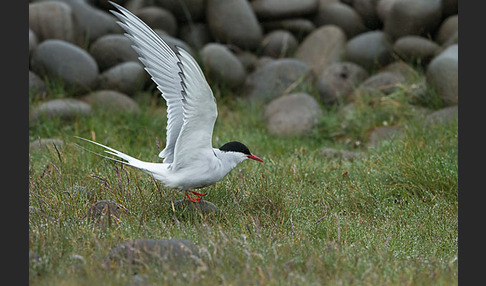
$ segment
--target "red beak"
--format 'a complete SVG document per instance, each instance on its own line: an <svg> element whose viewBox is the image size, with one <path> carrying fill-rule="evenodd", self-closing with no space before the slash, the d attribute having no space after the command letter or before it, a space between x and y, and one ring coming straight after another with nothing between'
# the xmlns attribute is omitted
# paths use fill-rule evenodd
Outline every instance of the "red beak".
<svg viewBox="0 0 486 286"><path fill-rule="evenodd" d="M264 163L264 161L255 155L248 155L247 158L251 159Z"/></svg>

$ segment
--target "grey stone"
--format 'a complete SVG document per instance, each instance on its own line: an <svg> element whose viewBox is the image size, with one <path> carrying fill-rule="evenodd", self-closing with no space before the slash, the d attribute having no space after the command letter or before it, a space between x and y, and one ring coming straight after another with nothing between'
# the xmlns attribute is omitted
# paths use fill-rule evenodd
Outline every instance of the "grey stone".
<svg viewBox="0 0 486 286"><path fill-rule="evenodd" d="M390 63L394 60L392 53L392 44L386 35L386 34L381 31L372 31L363 33L351 39L346 43L345 50L345 59L360 65L369 71L376 69Z"/></svg>
<svg viewBox="0 0 486 286"><path fill-rule="evenodd" d="M397 0L378 0L378 1L376 5L376 12L381 22L384 22L387 15L389 14L392 7L396 1Z"/></svg>
<svg viewBox="0 0 486 286"><path fill-rule="evenodd" d="M79 92L92 89L96 84L96 80L99 73L97 63L90 54L76 45L60 40L45 40L37 46L32 53L30 63L32 71L42 77L48 77L52 79L60 79L64 83L66 87L71 89L75 92Z"/></svg>
<svg viewBox="0 0 486 286"><path fill-rule="evenodd" d="M108 256L107 263L113 262L116 265L129 266L127 267L138 266L161 266L173 270L179 270L184 267L189 267L192 269L199 261L199 248L192 242L186 239L174 238L169 239L135 239L124 242L112 248Z"/></svg>
<svg viewBox="0 0 486 286"><path fill-rule="evenodd" d="M382 126L384 127L379 127L373 130L370 135L369 138L368 146L371 147L375 147L377 146L384 141L391 140L401 140L403 137L403 131L401 127L399 126Z"/></svg>
<svg viewBox="0 0 486 286"><path fill-rule="evenodd" d="M342 29L348 39L353 37L368 30L364 24L361 17L353 8L349 6L339 2L329 4L320 6L319 9L314 18L314 22L316 26L333 25L337 26Z"/></svg>
<svg viewBox="0 0 486 286"><path fill-rule="evenodd" d="M360 154L356 152L349 151L336 149L332 148L325 148L321 150L318 153L325 157L331 159L339 159L351 161L360 157Z"/></svg>
<svg viewBox="0 0 486 286"><path fill-rule="evenodd" d="M295 50L296 50L298 43L297 39L293 35L293 34L285 30L275 30L265 35L265 36L262 42L262 50L261 55L268 56L276 58L286 57L292 55Z"/></svg>
<svg viewBox="0 0 486 286"><path fill-rule="evenodd" d="M204 17L205 0L153 0L153 3L158 6L167 9L172 12L179 22L183 23L192 22L202 21Z"/></svg>
<svg viewBox="0 0 486 286"><path fill-rule="evenodd" d="M361 83L360 88L364 88L367 90L373 89L387 95L399 89L401 85L405 82L405 79L401 76L397 74L389 72L380 72L371 76Z"/></svg>
<svg viewBox="0 0 486 286"><path fill-rule="evenodd" d="M78 23L74 17L71 7L67 4L55 1L45 2L29 3L29 27L35 34L39 43L48 39L58 39L78 45L82 44L82 40Z"/></svg>
<svg viewBox="0 0 486 286"><path fill-rule="evenodd" d="M29 29L29 56L33 49L34 50L38 43L37 36L36 36L34 31L30 28Z"/></svg>
<svg viewBox="0 0 486 286"><path fill-rule="evenodd" d="M214 39L222 43L232 44L244 49L254 49L258 48L263 38L263 32L251 7L248 1L244 0L228 0L224 1L216 0L206 0L206 19L211 32Z"/></svg>
<svg viewBox="0 0 486 286"><path fill-rule="evenodd" d="M236 88L240 86L244 83L246 76L245 68L235 55L225 46L217 43L208 43L201 51L201 57L205 68L204 70L208 76L208 80L212 83L221 83L230 87L231 88Z"/></svg>
<svg viewBox="0 0 486 286"><path fill-rule="evenodd" d="M378 72L389 72L395 74L400 77L405 79L408 82L412 82L416 80L416 79L420 79L422 78L420 74L413 67L406 63L402 61L396 61L389 64L378 70Z"/></svg>
<svg viewBox="0 0 486 286"><path fill-rule="evenodd" d="M180 31L179 33L181 40L182 40L197 50L199 50L207 44L212 41L211 35L208 26L204 23L190 23L180 27Z"/></svg>
<svg viewBox="0 0 486 286"><path fill-rule="evenodd" d="M182 48L194 57L197 58L193 50L187 43L180 39L179 38L173 37L164 32L163 30L155 29L154 31L164 40L175 53L179 52L178 51L176 47L177 46Z"/></svg>
<svg viewBox="0 0 486 286"><path fill-rule="evenodd" d="M313 13L317 8L318 0L260 0L258 1L251 1L252 8L255 12L256 16L261 20L268 19L275 19L290 18L295 17L306 16Z"/></svg>
<svg viewBox="0 0 486 286"><path fill-rule="evenodd" d="M341 60L346 42L346 37L343 31L339 27L332 25L326 25L315 30L305 38L301 44L298 47L295 53L295 58L301 60L309 65L316 75L320 74L326 67L333 63Z"/></svg>
<svg viewBox="0 0 486 286"><path fill-rule="evenodd" d="M47 91L47 90L46 86L44 82L38 75L33 72L29 70L29 94L41 95L39 96L44 97Z"/></svg>
<svg viewBox="0 0 486 286"><path fill-rule="evenodd" d="M373 30L380 29L383 24L379 17L377 13L377 4L380 0L355 0L352 2L352 6L356 12L360 15L364 25L369 29Z"/></svg>
<svg viewBox="0 0 486 286"><path fill-rule="evenodd" d="M116 18L112 14L102 10L92 5L89 5L86 1L72 0L54 0L63 2L67 4L71 7L81 31L80 30L82 40L81 44L85 44L86 41L91 43L98 38L104 35L116 33L121 33L122 29L116 23ZM50 0L42 0L45 1L52 1ZM114 7L109 8L113 9Z"/></svg>
<svg viewBox="0 0 486 286"><path fill-rule="evenodd" d="M107 200L102 200L97 202L89 208L86 214L88 221L98 223L102 223L107 225L111 225L113 220L117 221L117 220L121 219L123 215L130 213L128 209L121 204L117 203Z"/></svg>
<svg viewBox="0 0 486 286"><path fill-rule="evenodd" d="M453 37L458 34L458 15L452 15L444 20L440 26L437 33L436 32L435 40L439 45L443 45L446 43Z"/></svg>
<svg viewBox="0 0 486 286"><path fill-rule="evenodd" d="M305 63L296 59L284 58L280 59L274 60L262 66L257 68L247 76L244 86L244 92L251 101L259 101L268 102L274 98L286 93L300 91L304 91L310 84L312 77L310 67Z"/></svg>
<svg viewBox="0 0 486 286"><path fill-rule="evenodd" d="M308 134L319 121L322 114L321 108L316 100L308 94L304 93L293 93L291 94L281 96L271 101L264 109L264 115L269 133L281 136L300 135Z"/></svg>
<svg viewBox="0 0 486 286"><path fill-rule="evenodd" d="M149 79L149 75L144 69L143 65L139 62L128 61L128 62L121 63L110 68L101 73L98 78L98 89L108 89L115 90L128 95L133 96L135 92L141 90L145 84Z"/></svg>
<svg viewBox="0 0 486 286"><path fill-rule="evenodd" d="M262 21L261 24L265 30L269 31L276 30L285 30L290 32L300 41L302 40L316 28L313 22L308 19L302 18L292 18L294 19L289 19Z"/></svg>
<svg viewBox="0 0 486 286"><path fill-rule="evenodd" d="M428 64L430 61L440 49L439 45L432 41L422 37L418 36L405 36L396 40L393 46L393 51L401 58L405 61L424 65Z"/></svg>
<svg viewBox="0 0 486 286"><path fill-rule="evenodd" d="M317 87L321 100L325 103L333 103L340 100L349 100L354 89L369 76L368 72L360 66L351 62L338 62L330 65L318 76Z"/></svg>
<svg viewBox="0 0 486 286"><path fill-rule="evenodd" d="M70 120L77 117L87 116L91 113L91 109L90 105L82 101L74 99L67 98L65 99L54 99L46 101L35 107L33 109L29 117L29 124L34 124L43 119L44 118L51 118L49 119L59 118L62 120Z"/></svg>
<svg viewBox="0 0 486 286"><path fill-rule="evenodd" d="M160 7L153 6L149 6L136 10L135 15L137 16L150 27L153 29L159 29L164 31L168 33L169 35L174 36L177 34L177 30L178 28L176 19L172 13L165 9Z"/></svg>
<svg viewBox="0 0 486 286"><path fill-rule="evenodd" d="M426 1L420 0L396 0L391 7L389 14L385 16L384 26L383 30L391 39L393 41L401 37L408 35L413 35L426 36L434 32L440 23L442 15L442 0L430 0Z"/></svg>
<svg viewBox="0 0 486 286"><path fill-rule="evenodd" d="M140 114L140 108L134 100L128 96L122 93L112 90L100 90L87 94L80 99L90 104L94 111L95 110L105 112L118 112Z"/></svg>
<svg viewBox="0 0 486 286"><path fill-rule="evenodd" d="M458 45L456 44L450 46L431 61L426 70L426 80L438 93L443 102L447 106L459 104L458 103Z"/></svg>
<svg viewBox="0 0 486 286"><path fill-rule="evenodd" d="M172 211L176 210L177 217L181 218L182 217L186 217L192 215L201 215L206 216L215 214L218 212L218 208L212 203L208 201L202 199L198 202L192 202L187 199L177 201L173 202L174 209L171 208Z"/></svg>
<svg viewBox="0 0 486 286"><path fill-rule="evenodd" d="M425 121L426 125L431 126L441 124L446 124L453 121L454 120L458 120L458 105L453 105L455 106L449 106L433 112L427 116Z"/></svg>
<svg viewBox="0 0 486 286"><path fill-rule="evenodd" d="M255 69L257 65L258 57L253 53L246 51L238 51L240 52L236 52L235 55L242 64L245 69L247 72L251 72Z"/></svg>
<svg viewBox="0 0 486 286"><path fill-rule="evenodd" d="M89 52L91 54L98 64L100 71L103 71L116 65L124 62L131 61L138 62L138 54L133 50L131 41L125 36L121 34L109 34L98 38L96 41L94 41L90 47Z"/></svg>

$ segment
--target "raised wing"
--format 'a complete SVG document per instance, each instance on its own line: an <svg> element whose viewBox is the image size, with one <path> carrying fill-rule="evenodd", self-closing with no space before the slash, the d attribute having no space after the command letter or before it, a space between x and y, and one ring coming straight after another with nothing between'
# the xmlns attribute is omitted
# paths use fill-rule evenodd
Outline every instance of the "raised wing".
<svg viewBox="0 0 486 286"><path fill-rule="evenodd" d="M198 64L190 54L184 50L178 47L180 61L181 65L184 91L183 92L183 120L184 122L175 146L174 162L171 167L175 170L182 168L184 166L190 166L192 162L202 157L205 152L212 152L212 135L214 126L217 116L217 109L216 102L211 89L204 76Z"/></svg>
<svg viewBox="0 0 486 286"><path fill-rule="evenodd" d="M108 1L122 13L111 11L122 22L116 22L126 31L125 35L133 42L132 48L140 55L139 59L145 66L145 70L150 74L152 79L156 84L167 104L167 119L166 146L158 156L164 159L163 163L172 163L174 159L174 150L176 142L183 124L183 89L183 82L182 71L179 59L174 52L154 31L135 15L123 7L113 2Z"/></svg>

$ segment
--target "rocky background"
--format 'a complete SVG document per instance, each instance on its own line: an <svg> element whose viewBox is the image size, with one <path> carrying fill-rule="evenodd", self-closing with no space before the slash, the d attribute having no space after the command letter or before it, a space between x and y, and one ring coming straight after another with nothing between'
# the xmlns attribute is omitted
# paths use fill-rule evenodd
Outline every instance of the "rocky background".
<svg viewBox="0 0 486 286"><path fill-rule="evenodd" d="M265 104L265 119L270 133L284 136L308 132L318 121L322 113L321 106L352 102L353 98L364 92L380 97L399 90L406 92L412 99L438 94L445 108L430 114L430 121L457 114L458 94L458 0L159 0L117 0L116 2L132 11L156 31L170 45L178 45L190 52L202 65L211 86L230 89L239 96ZM101 108L121 112L139 112L139 107L133 97L136 92L153 85L112 14L108 11L114 8L105 0L34 0L29 2L29 95L44 98L43 102L30 110L30 124L34 124L43 116L59 116L66 119L75 116L89 116L93 109ZM45 97L47 80L62 82L73 98L51 99ZM318 90L318 96L308 94L313 90Z"/></svg>

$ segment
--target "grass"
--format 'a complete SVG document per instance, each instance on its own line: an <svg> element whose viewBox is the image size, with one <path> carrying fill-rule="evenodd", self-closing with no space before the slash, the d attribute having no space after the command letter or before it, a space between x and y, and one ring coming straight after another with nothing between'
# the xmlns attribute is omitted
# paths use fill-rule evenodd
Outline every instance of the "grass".
<svg viewBox="0 0 486 286"><path fill-rule="evenodd" d="M458 121L434 126L424 126L422 116L399 91L383 99L358 98L350 112L344 114L337 108L324 108L323 120L308 136L281 138L267 134L263 120L261 106L250 106L230 94L218 99L219 116L214 133L214 147L232 140L242 140L253 153L265 160L264 164L245 161L218 183L205 189L209 195L205 198L217 206L221 212L211 217L173 217L170 202L184 198L182 194L166 188L142 172L112 162L80 149L76 144L98 151L95 147L76 140L73 135L89 138L144 160L155 161L165 139L165 106L161 99L141 92L137 98L143 111L138 116L122 114L96 113L89 117L66 122L51 120L29 127L29 141L39 138L61 138L67 143L61 148L50 148L29 154L29 250L38 254L41 260L29 265L29 280L31 285L131 285L134 273L122 267L106 270L103 259L114 245L135 238L185 238L195 243L201 250L202 262L195 268L178 272L151 266L139 270L138 274L150 285L179 285L183 284L214 285L452 285L458 284ZM124 206L129 212L109 226L103 228L83 218L90 206L101 200L111 200ZM403 140L386 141L374 148L366 148L369 132L378 126L401 125L404 132ZM325 146L359 152L362 156L352 161L322 157L319 151ZM36 98L30 100L31 108L39 102Z"/></svg>

